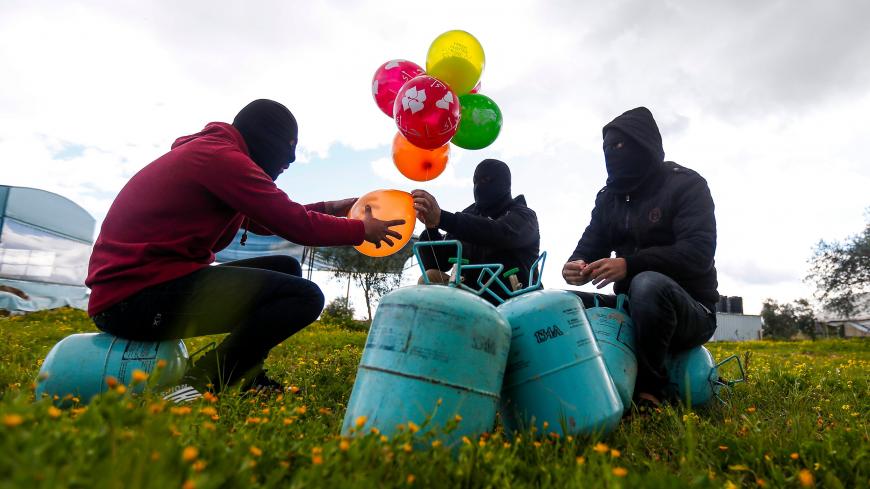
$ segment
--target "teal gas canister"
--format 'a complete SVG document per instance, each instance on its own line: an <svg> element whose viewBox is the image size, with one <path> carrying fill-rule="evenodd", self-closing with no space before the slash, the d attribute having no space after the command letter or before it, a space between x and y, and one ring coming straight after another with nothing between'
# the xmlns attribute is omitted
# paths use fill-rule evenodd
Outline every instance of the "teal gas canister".
<svg viewBox="0 0 870 489"><path fill-rule="evenodd" d="M669 377L669 389L688 405L695 406L707 405L714 397L721 400L720 392L724 388L728 388L737 383L745 381L745 374L739 357L733 355L718 363L714 361L712 354L703 345L666 357L666 366ZM740 378L728 381L720 378L719 368L731 361L736 361L740 372Z"/></svg>
<svg viewBox="0 0 870 489"><path fill-rule="evenodd" d="M133 371L138 370L151 374L162 359L165 363L152 383L155 388L173 385L182 377L187 365L188 353L182 340L171 340L159 342L148 342L127 340L105 333L72 334L58 342L48 353L40 369L35 394L37 399L47 396L61 400L68 397L78 397L82 403L88 402L96 395L107 390L107 378L112 377L122 384L130 384ZM134 392L141 392L145 385L134 386Z"/></svg>
<svg viewBox="0 0 870 489"><path fill-rule="evenodd" d="M449 285L417 285L400 288L384 296L379 304L369 332L345 415L342 432L347 435L375 429L388 436L396 433L400 426L412 422L426 430L443 428L461 420L451 432L437 435L447 445L454 445L464 436L475 437L493 428L510 344L510 327L494 306L481 298L480 291L461 283L462 260L460 243L456 241L416 242L414 252L420 262L419 249L425 246L456 246L455 274ZM491 266L498 272L501 266Z"/></svg>
<svg viewBox="0 0 870 489"><path fill-rule="evenodd" d="M510 298L497 308L512 328L512 340L502 393L500 411L505 428L509 431L528 429L534 426L540 431L551 431L566 435L613 431L623 414L623 405L615 386L606 368L581 302L570 292L555 290L542 290L540 284L541 269L536 275L534 265L528 279L529 287L510 292L500 279L496 282ZM538 258L542 269L546 254Z"/></svg>
<svg viewBox="0 0 870 489"><path fill-rule="evenodd" d="M631 405L638 369L637 360L635 354L635 342L634 325L625 307L626 295L620 293L617 297L616 308L598 306L598 298L595 298L596 307L587 309L586 314L606 365L620 396L624 407L628 409Z"/></svg>

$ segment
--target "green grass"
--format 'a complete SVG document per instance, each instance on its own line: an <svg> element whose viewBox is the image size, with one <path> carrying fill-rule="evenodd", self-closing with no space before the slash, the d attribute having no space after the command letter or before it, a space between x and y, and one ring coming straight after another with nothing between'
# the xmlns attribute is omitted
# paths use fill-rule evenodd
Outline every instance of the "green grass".
<svg viewBox="0 0 870 489"><path fill-rule="evenodd" d="M84 488L353 487L758 487L800 487L804 484L827 487L870 487L870 446L867 417L870 412L870 345L867 341L771 342L721 343L709 345L716 359L735 353L748 358L749 381L735 388L729 405L697 410L667 408L651 416L624 420L616 432L602 439L564 438L526 433L510 441L498 432L463 444L457 454L443 447L432 448L409 433L385 441L375 434L347 441L338 435L366 334L314 324L274 350L267 363L271 373L295 391L279 398L252 398L233 393L222 394L217 402L200 401L180 410L149 396L137 397L111 392L84 408L56 411L47 401L33 402L32 386L41 361L55 342L74 332L94 330L86 316L79 311L60 310L0 319L0 487ZM207 337L187 342L191 352L209 341Z"/></svg>

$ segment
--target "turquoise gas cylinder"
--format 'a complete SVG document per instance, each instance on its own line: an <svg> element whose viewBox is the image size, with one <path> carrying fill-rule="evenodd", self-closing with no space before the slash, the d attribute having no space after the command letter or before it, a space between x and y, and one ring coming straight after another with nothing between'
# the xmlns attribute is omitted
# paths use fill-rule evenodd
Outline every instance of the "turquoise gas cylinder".
<svg viewBox="0 0 870 489"><path fill-rule="evenodd" d="M716 364L711 353L703 345L694 348L666 357L666 366L670 380L669 389L677 394L687 405L696 406L706 405L715 397L721 400L720 392L723 387L728 388L737 383L745 381L745 374L739 356L733 355ZM728 362L736 360L741 377L735 380L727 381L720 378L719 373L719 368Z"/></svg>
<svg viewBox="0 0 870 489"><path fill-rule="evenodd" d="M150 374L161 359L167 363L160 369L159 378L154 379L154 386L158 388L176 383L184 373L187 365L188 353L182 340L171 340L159 342L147 342L127 340L105 333L72 334L58 342L50 351L41 366L35 393L37 399L47 396L63 400L68 396L76 396L84 403L89 402L96 395L107 390L107 377L112 377L124 384L130 384L133 371L140 370ZM134 391L141 392L145 385L134 386Z"/></svg>
<svg viewBox="0 0 870 489"><path fill-rule="evenodd" d="M536 279L533 266L528 280L529 286L518 290L509 290L499 278L496 284L511 298L497 308L512 327L512 340L502 393L500 412L507 431L527 429L534 426L540 431L552 431L565 435L612 431L617 425L623 413L623 405L616 388L607 370L581 302L570 292L554 290L541 290L540 279L546 252L538 260L541 265Z"/></svg>
<svg viewBox="0 0 870 489"><path fill-rule="evenodd" d="M462 419L452 432L438 434L446 445L454 445L464 436L475 437L493 428L510 344L510 327L494 306L478 296L481 292L459 282L463 265L461 258L461 243L454 241L416 242L414 252L420 264L419 248L423 246L455 246L457 250L454 275L449 285L414 285L395 290L381 299L370 329L344 419L342 432L347 435L376 428L387 436L395 434L401 425L412 422L425 429L449 426L458 414ZM470 268L492 267L497 273L502 267L498 265L477 265ZM429 281L423 269L424 280Z"/></svg>
<svg viewBox="0 0 870 489"><path fill-rule="evenodd" d="M596 306L585 311L605 363L617 389L624 407L628 409L631 405L638 369L637 362L634 350L635 346L634 324L624 306L627 298L624 294L619 294L617 298L616 308L599 307L597 295L595 301Z"/></svg>

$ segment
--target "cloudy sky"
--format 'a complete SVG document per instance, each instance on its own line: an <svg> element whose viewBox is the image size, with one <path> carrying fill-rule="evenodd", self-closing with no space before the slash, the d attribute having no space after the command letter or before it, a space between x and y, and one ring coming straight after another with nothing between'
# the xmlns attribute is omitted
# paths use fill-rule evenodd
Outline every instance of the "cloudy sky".
<svg viewBox="0 0 870 489"><path fill-rule="evenodd" d="M175 137L196 132L208 121L228 121L252 98L274 98L292 109L300 123L300 158L277 182L295 200L305 202L359 195L378 188L429 189L445 209L458 210L472 201L471 175L477 162L488 157L503 159L513 168L515 194L523 193L541 221L542 246L551 256L544 282L550 287L565 287L559 272L587 223L596 191L605 183L600 127L626 109L642 105L652 109L662 131L667 158L700 172L708 181L717 207L720 294L743 296L747 312L757 312L764 297L786 300L812 296L812 288L802 281L813 246L820 239L841 239L862 229L870 197L870 115L870 1L598 1L504 2L207 1L3 1L0 7L0 183L44 188L74 199L101 221L118 191L135 172L166 151ZM372 74L384 61L402 57L424 65L427 48L436 35L451 29L466 29L479 39L487 53L482 92L497 101L504 115L504 129L495 144L481 151L454 150L446 174L421 186L400 176L389 158L395 124L378 110L370 94ZM329 296L344 293L341 283L317 276Z"/></svg>

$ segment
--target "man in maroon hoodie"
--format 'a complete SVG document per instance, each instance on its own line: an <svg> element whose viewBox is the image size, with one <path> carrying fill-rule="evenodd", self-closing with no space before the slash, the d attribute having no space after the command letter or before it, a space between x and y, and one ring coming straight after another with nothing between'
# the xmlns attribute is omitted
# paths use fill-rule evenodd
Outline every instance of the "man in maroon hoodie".
<svg viewBox="0 0 870 489"><path fill-rule="evenodd" d="M389 228L405 221L381 221L373 217L369 208L363 220L344 219L355 198L304 205L292 201L273 182L294 161L298 132L295 118L285 106L270 100L255 100L240 111L231 125L213 121L197 134L178 138L171 150L136 173L116 197L105 219L91 256L86 284L92 289L88 312L99 329L124 338L153 341L223 333L230 333L219 346L202 357L185 375L181 385L166 397L176 402L197 398L206 387L215 391L245 378L244 388L281 388L280 384L267 377L261 367L271 348L317 319L325 299L317 285L302 278L299 262L288 256L263 257L210 266L216 253L227 246L241 227L255 234L274 234L301 245L320 246L359 245L365 240L379 245L401 235Z"/></svg>

